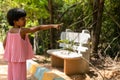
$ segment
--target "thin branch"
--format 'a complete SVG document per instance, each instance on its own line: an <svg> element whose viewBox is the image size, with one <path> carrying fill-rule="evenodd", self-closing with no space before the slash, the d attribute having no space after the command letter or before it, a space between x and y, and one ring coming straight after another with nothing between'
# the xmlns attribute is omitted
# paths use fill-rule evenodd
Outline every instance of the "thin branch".
<svg viewBox="0 0 120 80"><path fill-rule="evenodd" d="M62 17L72 8L78 5L79 4L83 3L81 2L77 2L79 3L76 3L71 6L65 11L64 12L60 17L57 22L60 21L61 21Z"/></svg>
<svg viewBox="0 0 120 80"><path fill-rule="evenodd" d="M119 37L120 37L120 35L116 37L111 41L104 51L104 52L106 56L106 50L107 52L108 48L110 48L110 45Z"/></svg>
<svg viewBox="0 0 120 80"><path fill-rule="evenodd" d="M116 61L120 53L120 52L117 52L117 55L115 56L114 61Z"/></svg>
<svg viewBox="0 0 120 80"><path fill-rule="evenodd" d="M83 57L81 57L81 58L91 65L100 75L103 79L104 80L104 76L99 72L98 68L96 68L93 64Z"/></svg>
<svg viewBox="0 0 120 80"><path fill-rule="evenodd" d="M70 27L74 25L79 23L80 22L81 22L86 19L90 17L89 16L93 15L97 10L97 8L95 11L87 16L85 16L82 20L78 21L75 22L68 26L70 26Z"/></svg>
<svg viewBox="0 0 120 80"><path fill-rule="evenodd" d="M115 19L107 10L105 7L106 14L107 13L113 21L113 23L114 21L116 25L120 28L120 25Z"/></svg>

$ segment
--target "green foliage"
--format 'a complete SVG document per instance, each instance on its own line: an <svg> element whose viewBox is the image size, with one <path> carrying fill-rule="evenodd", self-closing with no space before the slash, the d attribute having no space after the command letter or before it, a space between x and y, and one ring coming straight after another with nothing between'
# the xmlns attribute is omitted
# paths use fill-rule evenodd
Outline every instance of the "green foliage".
<svg viewBox="0 0 120 80"><path fill-rule="evenodd" d="M39 35L37 36L41 39L38 41L39 47L39 51L38 49L37 54L43 54L47 51L45 50L48 50L50 45L50 42L49 35L50 37L49 32L48 30L45 31L39 31Z"/></svg>
<svg viewBox="0 0 120 80"><path fill-rule="evenodd" d="M65 2L62 8L60 9L62 10L58 10L61 12L66 14L62 15L61 20L63 22L68 25L65 25L67 29L68 28L69 28L73 30L74 31L79 31L79 32L84 28L88 28L92 20L92 11L90 7L90 5L88 1L76 0L64 0ZM64 28L63 29L64 31Z"/></svg>
<svg viewBox="0 0 120 80"><path fill-rule="evenodd" d="M92 7L91 5L93 0L52 0L53 9L53 13L54 23L59 23L63 22L64 23L64 27L61 28L60 32L65 30L67 28L71 29L71 30L80 32L83 28L91 29L92 24L93 25L92 21L93 15ZM0 38L2 41L6 33L6 31L12 26L9 26L6 20L6 14L9 9L16 7L22 8L26 10L27 14L27 22L26 27L37 26L35 25L44 24L50 23L49 18L50 17L48 4L48 0L0 0L0 36L1 34ZM113 20L109 15L113 16L117 23L118 22L119 24L120 18L120 6L119 0L105 0L105 4L103 16L103 20L101 33L100 38L100 45L99 43L100 49L101 47L104 53L104 51L108 45L110 46L107 50L105 54L108 54L112 56L115 56L120 50L119 46L120 42L120 29L113 21ZM49 48L50 42L50 36L49 32L51 31L46 30L48 31L43 31L39 32L39 35L38 35L40 39L39 47L40 51L37 51L42 53ZM33 33L30 37L34 37ZM62 42L68 42L66 41L59 41ZM59 34L61 33L56 33ZM107 9L107 13L106 11ZM57 37L59 37L58 35ZM115 41L114 39L115 37Z"/></svg>
<svg viewBox="0 0 120 80"><path fill-rule="evenodd" d="M71 41L64 39L66 40L59 40L56 42L61 43L69 44L70 42Z"/></svg>
<svg viewBox="0 0 120 80"><path fill-rule="evenodd" d="M64 43L65 44L63 49L68 50L74 52L76 50L73 49L73 45L79 46L77 45L80 44L73 41L75 40L70 41L66 39L62 39L64 40L59 40L56 42L60 43Z"/></svg>
<svg viewBox="0 0 120 80"><path fill-rule="evenodd" d="M104 8L105 10L103 16L102 33L101 32L100 44L104 44L101 46L107 51L103 54L107 54L111 56L111 57L115 57L116 55L120 50L119 43L120 45L120 39L119 41L120 37L120 27L117 26L116 23L113 22L113 19L108 15L111 15L115 20L115 21L119 23L120 19L120 15L119 17L120 13L119 11L120 7L119 8L120 4L119 2L118 4L118 0L105 0L105 8ZM106 48L107 46L107 50Z"/></svg>

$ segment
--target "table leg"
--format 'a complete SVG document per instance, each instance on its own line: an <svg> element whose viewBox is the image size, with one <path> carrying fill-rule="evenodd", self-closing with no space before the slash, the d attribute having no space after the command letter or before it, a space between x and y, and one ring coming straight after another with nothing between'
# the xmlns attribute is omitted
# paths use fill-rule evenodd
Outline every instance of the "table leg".
<svg viewBox="0 0 120 80"><path fill-rule="evenodd" d="M51 55L51 61L52 67L62 67L63 69L64 61L64 60L60 58L53 55Z"/></svg>
<svg viewBox="0 0 120 80"><path fill-rule="evenodd" d="M88 71L89 71L89 65L86 61L81 58L80 59L72 60L68 59L64 59L64 70L65 74L69 75L73 74L84 73Z"/></svg>

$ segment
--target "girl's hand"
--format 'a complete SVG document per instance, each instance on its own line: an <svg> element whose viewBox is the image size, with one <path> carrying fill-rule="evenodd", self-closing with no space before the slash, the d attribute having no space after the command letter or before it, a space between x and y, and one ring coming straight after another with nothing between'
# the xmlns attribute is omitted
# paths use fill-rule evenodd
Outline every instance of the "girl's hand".
<svg viewBox="0 0 120 80"><path fill-rule="evenodd" d="M63 23L59 24L57 24L53 25L53 28L60 29L61 26L63 26Z"/></svg>

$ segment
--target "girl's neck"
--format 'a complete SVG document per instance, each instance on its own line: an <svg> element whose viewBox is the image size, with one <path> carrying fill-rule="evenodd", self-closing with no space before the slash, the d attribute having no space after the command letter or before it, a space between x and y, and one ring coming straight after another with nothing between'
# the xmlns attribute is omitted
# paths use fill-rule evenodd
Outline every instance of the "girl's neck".
<svg viewBox="0 0 120 80"><path fill-rule="evenodd" d="M12 28L20 28L20 26L15 26Z"/></svg>

